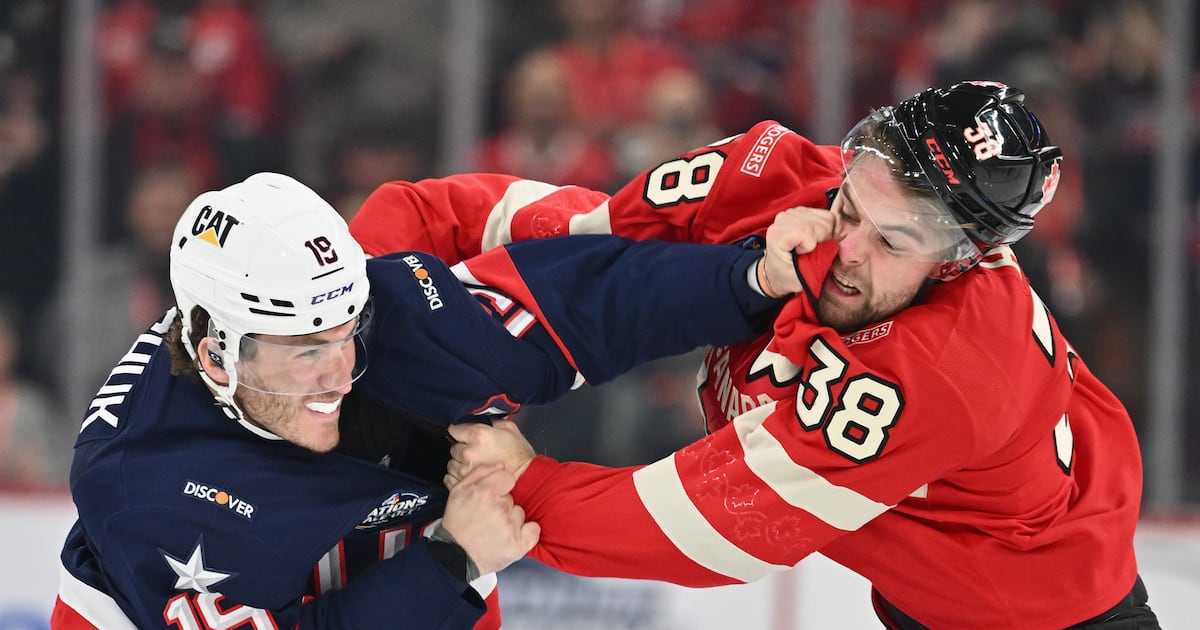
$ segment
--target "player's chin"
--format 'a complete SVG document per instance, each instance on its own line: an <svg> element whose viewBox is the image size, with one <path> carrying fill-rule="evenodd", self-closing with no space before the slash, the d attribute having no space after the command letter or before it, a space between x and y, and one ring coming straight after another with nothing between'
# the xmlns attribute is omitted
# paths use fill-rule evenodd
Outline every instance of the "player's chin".
<svg viewBox="0 0 1200 630"><path fill-rule="evenodd" d="M332 427L319 427L309 430L300 443L300 445L309 450L318 453L327 453L333 450L338 445L340 438L340 434L336 425Z"/></svg>
<svg viewBox="0 0 1200 630"><path fill-rule="evenodd" d="M822 325L827 326L842 334L853 332L861 328L863 320L859 309L850 308L846 305L840 302L828 299L823 295L818 304L818 322Z"/></svg>

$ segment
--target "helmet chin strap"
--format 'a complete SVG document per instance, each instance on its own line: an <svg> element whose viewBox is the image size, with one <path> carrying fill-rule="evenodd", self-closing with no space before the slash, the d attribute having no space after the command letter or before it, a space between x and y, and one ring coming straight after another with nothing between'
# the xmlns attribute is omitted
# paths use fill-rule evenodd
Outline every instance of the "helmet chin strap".
<svg viewBox="0 0 1200 630"><path fill-rule="evenodd" d="M229 376L229 382L225 385L218 384L201 368L200 373L201 378L209 387L220 408L231 420L235 420L246 429L260 437L270 440L281 440L285 439L278 436L250 420L234 399L234 394L237 388L237 374L235 366L236 361L228 361L229 366L221 366Z"/></svg>
<svg viewBox="0 0 1200 630"><path fill-rule="evenodd" d="M231 356L225 351L226 358L222 363L221 367L229 377L228 383L223 385L216 382L207 372L200 363L197 351L190 341L191 326L184 317L182 329L183 346L197 367L200 378L208 387L224 413L231 419L247 424L246 416L234 399L237 386L236 356ZM210 327L215 326L215 322L211 322Z"/></svg>
<svg viewBox="0 0 1200 630"><path fill-rule="evenodd" d="M235 362L230 361L228 366L222 366L229 377L229 382L224 385L215 382L203 368L199 369L200 377L210 389L223 411L232 419L240 421L246 421L245 415L233 398L237 387L237 376Z"/></svg>

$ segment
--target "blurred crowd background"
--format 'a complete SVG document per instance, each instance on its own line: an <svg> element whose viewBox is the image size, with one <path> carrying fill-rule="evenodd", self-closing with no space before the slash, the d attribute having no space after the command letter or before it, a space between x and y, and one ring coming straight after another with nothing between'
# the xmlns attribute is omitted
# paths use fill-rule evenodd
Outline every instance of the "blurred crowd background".
<svg viewBox="0 0 1200 630"><path fill-rule="evenodd" d="M171 228L191 197L262 170L286 172L314 187L348 219L378 184L469 171L492 171L610 191L656 163L772 118L821 142L837 142L816 103L817 85L829 79L825 46L846 51L836 68L845 93L841 132L871 110L929 87L967 79L998 80L1021 88L1067 157L1059 193L1017 250L1031 280L1084 360L1124 401L1147 444L1153 356L1149 349L1156 146L1168 136L1194 142L1195 128L1160 129L1157 105L1162 88L1165 20L1160 2L1148 0L849 0L841 24L846 37L828 41L819 0L484 0L486 19L472 30L479 54L469 125L450 118L447 95L457 85L446 42L461 36L460 3L429 0L95 0L89 55L98 88L94 114L99 121L98 192L87 204L97 227L87 283L70 282L65 187L72 161L64 137L73 85L67 67L69 0L4 0L0 5L0 432L0 488L64 487L74 433L92 396L137 334L173 303L165 264ZM518 417L541 450L557 457L620 465L650 462L703 433L695 401L696 354L647 366L605 387L583 390L548 408L523 410ZM1200 369L1187 365L1178 442L1185 445L1181 503L1200 504L1200 424L1195 420ZM1176 289L1196 322L1200 239L1195 238L1196 160L1188 159L1188 279ZM446 137L468 137L470 150L448 153ZM1186 88L1200 108L1200 80L1193 69ZM65 348L67 339L86 339L84 350ZM1190 351L1200 334L1178 339Z"/></svg>

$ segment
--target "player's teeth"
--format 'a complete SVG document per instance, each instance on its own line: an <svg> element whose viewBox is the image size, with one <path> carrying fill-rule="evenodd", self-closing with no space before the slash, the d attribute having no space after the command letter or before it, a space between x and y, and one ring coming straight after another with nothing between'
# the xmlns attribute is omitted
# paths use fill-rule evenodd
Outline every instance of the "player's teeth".
<svg viewBox="0 0 1200 630"><path fill-rule="evenodd" d="M306 404L306 407L318 413L328 414L337 410L340 406L341 398L331 402L310 402Z"/></svg>

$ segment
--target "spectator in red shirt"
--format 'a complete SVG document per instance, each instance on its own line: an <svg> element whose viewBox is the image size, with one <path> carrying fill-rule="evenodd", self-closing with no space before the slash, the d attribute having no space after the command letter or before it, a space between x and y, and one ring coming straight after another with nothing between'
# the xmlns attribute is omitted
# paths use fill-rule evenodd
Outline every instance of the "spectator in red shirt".
<svg viewBox="0 0 1200 630"><path fill-rule="evenodd" d="M544 50L534 52L519 62L511 75L504 96L509 124L480 147L477 158L477 171L499 172L560 185L571 184L599 190L611 190L616 178L616 164L614 156L606 145L592 138L572 122L570 111L571 85L559 55Z"/></svg>
<svg viewBox="0 0 1200 630"><path fill-rule="evenodd" d="M575 120L591 133L606 138L623 126L638 122L643 118L642 97L656 77L665 72L682 68L691 69L692 65L684 52L665 41L638 33L629 27L623 17L624 0L558 0L558 8L566 26L567 34L565 41L553 47L552 51L562 65L569 88L571 107Z"/></svg>

